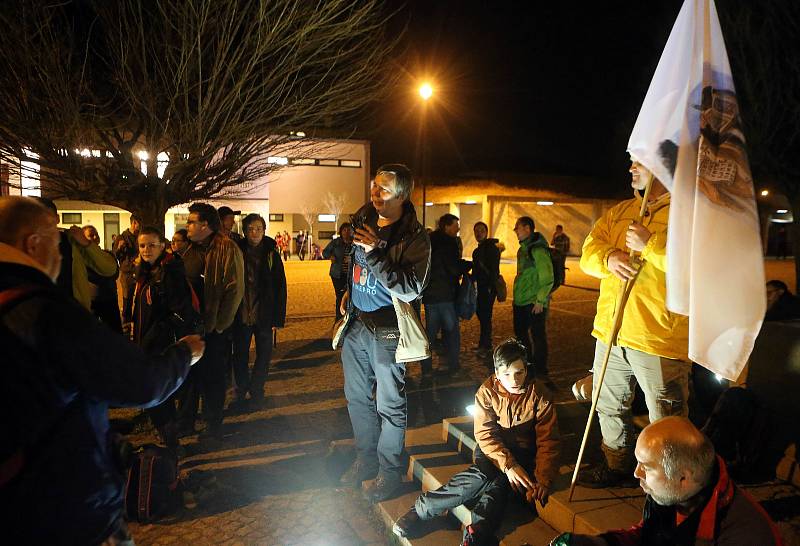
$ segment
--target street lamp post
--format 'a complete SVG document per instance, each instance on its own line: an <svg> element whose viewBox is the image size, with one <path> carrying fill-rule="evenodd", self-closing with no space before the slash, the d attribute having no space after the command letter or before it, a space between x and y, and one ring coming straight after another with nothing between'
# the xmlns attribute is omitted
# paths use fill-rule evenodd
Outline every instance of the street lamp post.
<svg viewBox="0 0 800 546"><path fill-rule="evenodd" d="M422 187L422 220L423 228L426 227L426 204L427 200L425 176L426 172L427 152L427 123L426 119L427 105L433 94L433 88L429 83L425 82L420 86L418 91L422 102L420 118L420 142L421 150L420 175Z"/></svg>

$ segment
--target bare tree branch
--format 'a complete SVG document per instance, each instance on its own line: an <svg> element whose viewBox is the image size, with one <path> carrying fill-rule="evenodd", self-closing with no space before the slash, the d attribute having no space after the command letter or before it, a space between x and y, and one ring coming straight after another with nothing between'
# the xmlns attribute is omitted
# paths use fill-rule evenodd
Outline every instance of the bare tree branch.
<svg viewBox="0 0 800 546"><path fill-rule="evenodd" d="M315 138L352 133L356 117L394 82L392 72L384 68L398 41L386 38L386 19L377 0L290 0L221 2L216 0L100 0L52 4L44 0L7 1L0 15L0 74L0 158L18 170L40 170L47 195L112 204L141 213L148 222L163 223L163 214L172 205L221 196L236 196L254 189L283 165L267 161L269 156L320 157L329 146ZM159 154L167 154L168 162L159 177ZM140 168L139 151L147 151L145 173ZM304 130L310 139L295 139L289 133ZM93 157L90 150L100 150L100 157Z"/></svg>

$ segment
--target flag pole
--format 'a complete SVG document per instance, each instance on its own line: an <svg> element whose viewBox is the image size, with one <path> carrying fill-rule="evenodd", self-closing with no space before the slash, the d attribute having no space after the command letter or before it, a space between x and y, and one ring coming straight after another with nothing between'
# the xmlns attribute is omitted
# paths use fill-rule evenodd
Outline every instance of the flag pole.
<svg viewBox="0 0 800 546"><path fill-rule="evenodd" d="M611 334L604 355L598 378L597 388L593 389L592 402L577 459L573 473L569 492L568 501L571 502L573 496L579 470L583 457L599 398L599 392L602 387L612 348L616 341L621 325L625 306L638 273L638 268L637 274L631 279L626 280L621 286L613 317ZM641 223L645 214L648 200L654 177L651 172L645 187L639 214L635 222ZM632 260L636 251L630 250L629 256Z"/></svg>

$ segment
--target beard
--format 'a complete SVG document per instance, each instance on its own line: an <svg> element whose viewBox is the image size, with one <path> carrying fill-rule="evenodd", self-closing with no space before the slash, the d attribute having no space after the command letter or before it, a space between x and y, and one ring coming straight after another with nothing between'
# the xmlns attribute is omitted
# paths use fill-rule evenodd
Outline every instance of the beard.
<svg viewBox="0 0 800 546"><path fill-rule="evenodd" d="M693 494L687 494L686 492L682 492L677 484L675 485L671 484L657 493L649 489L645 491L658 505L665 506L672 506L684 502L693 496Z"/></svg>

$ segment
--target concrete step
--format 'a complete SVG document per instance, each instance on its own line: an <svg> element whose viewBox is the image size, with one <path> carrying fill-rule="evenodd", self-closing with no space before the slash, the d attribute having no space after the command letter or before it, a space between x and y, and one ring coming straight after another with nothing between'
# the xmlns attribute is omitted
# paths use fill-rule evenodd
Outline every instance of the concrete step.
<svg viewBox="0 0 800 546"><path fill-rule="evenodd" d="M568 499L569 484L588 412L588 405L584 403L568 402L557 404L557 412L562 439L562 466L546 507L537 504L537 511L543 521L559 532L573 532L595 534L614 528L628 527L640 521L645 496L639 488L627 489L591 489L577 486L571 503ZM445 443L462 457L465 464L470 460L476 445L473 432L471 416L444 419L441 432ZM589 444L599 445L599 426L595 423Z"/></svg>
<svg viewBox="0 0 800 546"><path fill-rule="evenodd" d="M410 456L409 465L409 477L421 484L422 490L426 491L440 487L449 480L452 475L470 466L458 452L452 449L443 441L442 426L433 425L428 427L407 431L406 446ZM527 544L533 546L546 545L558 532L539 518L533 511L522 503L512 500L508 505L502 526L498 532L498 537L502 546L519 546ZM471 521L470 511L462 505L452 510L451 514L464 525L469 525Z"/></svg>

